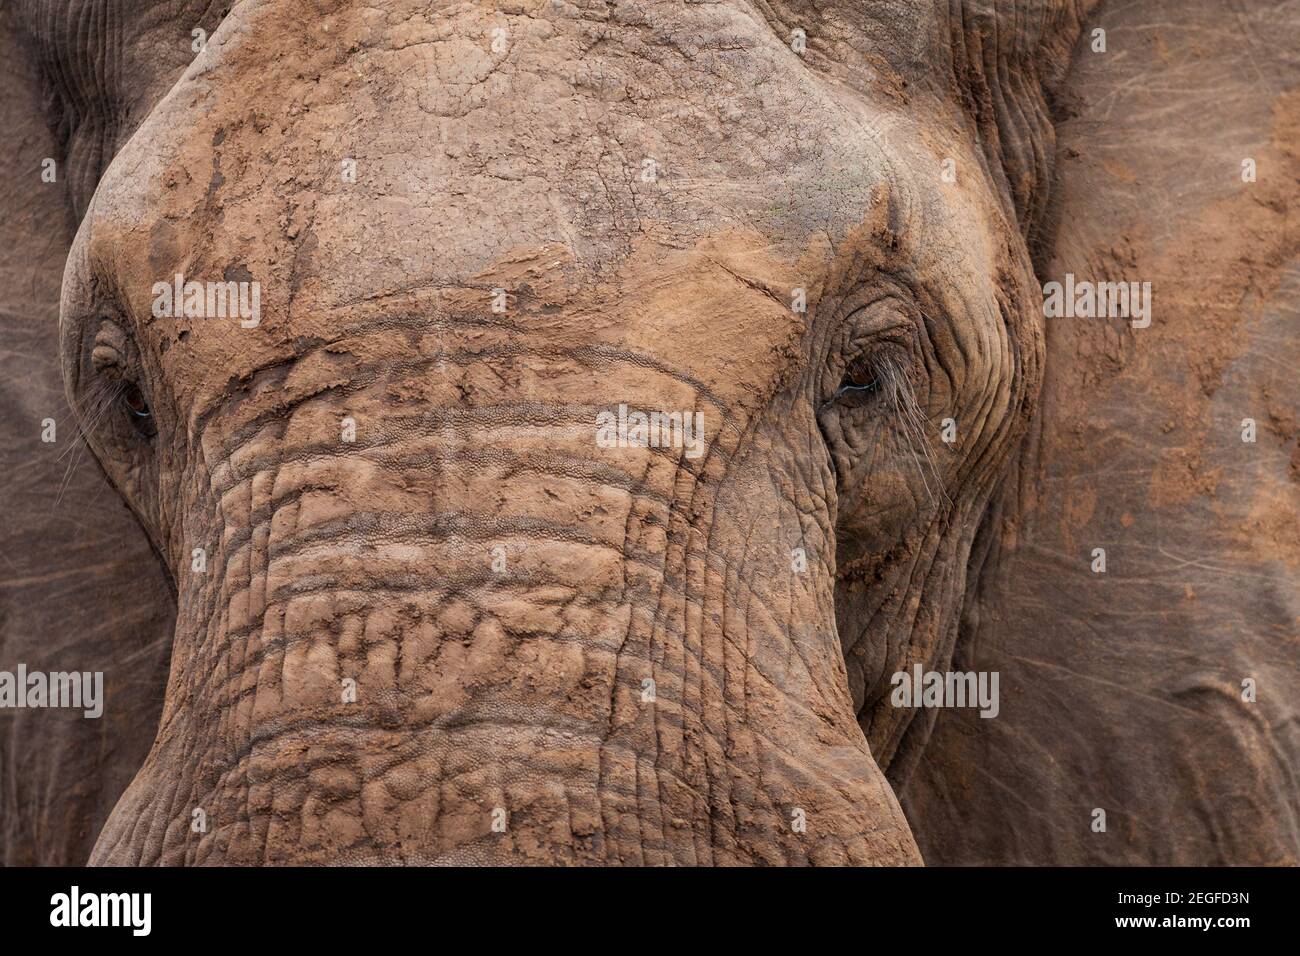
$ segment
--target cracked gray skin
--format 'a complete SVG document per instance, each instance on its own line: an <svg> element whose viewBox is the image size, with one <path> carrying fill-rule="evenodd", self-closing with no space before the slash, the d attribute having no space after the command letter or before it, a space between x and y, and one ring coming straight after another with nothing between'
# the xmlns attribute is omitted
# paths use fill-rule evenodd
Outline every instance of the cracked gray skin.
<svg viewBox="0 0 1300 956"><path fill-rule="evenodd" d="M1107 332L1044 329L1039 274L1068 271L1060 208L1078 195L1055 173L1055 127L1090 4L430 4L246 0L233 6L133 1L96 21L97 5L16 4L3 13L4 42L18 54L5 115L63 161L62 196L14 191L18 235L34 241L53 210L69 222L66 242L43 255L12 311L42 305L73 413L100 474L77 474L66 507L94 511L93 540L33 557L87 578L66 603L81 615L62 666L109 671L111 725L85 730L36 715L4 720L4 859L111 864L389 863L862 864L1027 861L1295 862L1292 739L1251 737L1288 721L1276 696L1249 713L1220 689L1267 660L1274 688L1298 671L1270 637L1287 621L1285 604L1248 615L1229 634L1246 660L1218 675L1212 644L1172 683L1120 689L1128 678L1071 679L1072 714L1054 710L1062 691L1014 670L1025 659L1077 676L1087 664L1051 665L1041 608L1061 571L1014 556L1056 474L1087 474L1098 454L1052 438L1051 340ZM1096 761L1093 748L1130 718L1128 700L1156 694L1177 702L1153 720L1175 745L1213 722L1206 759L1175 778L1192 795L1170 834L1142 828L1138 812L1159 760ZM996 721L891 706L892 673L968 666L981 653L1019 689ZM174 276L260 282L261 323L153 316L153 284ZM595 413L616 406L702 412L708 450L597 447ZM45 612L4 624L1 662L42 659L32 640L70 625ZM149 407L147 430L118 402L96 415L96 394L126 381ZM900 372L888 387L846 398L841 382L886 359ZM1161 670L1159 634L1148 652L1120 621L1104 648L1128 641L1140 676ZM1024 835L1005 788L1056 798ZM1230 785L1204 782L1224 756L1257 783L1233 806ZM1100 804L1125 824L1088 842L1089 809ZM1185 503L1163 485L1146 497L1154 523ZM1088 517L1061 526L1085 571ZM1116 600L1087 582L1072 621ZM1224 557L1248 574L1266 558L1223 543ZM1295 503L1284 472L1267 517ZM1039 734L1038 764L1008 741ZM1080 379L1114 377L1104 360L1089 360ZM1185 410L1188 397L1152 389L1152 399ZM1286 581L1287 558L1270 555L1266 573ZM193 27L210 34L201 55L188 49ZM795 26L808 33L803 56L789 46ZM1287 233L1271 276L1293 259ZM56 336L49 302L63 274ZM1284 447L1295 420L1268 433Z"/></svg>

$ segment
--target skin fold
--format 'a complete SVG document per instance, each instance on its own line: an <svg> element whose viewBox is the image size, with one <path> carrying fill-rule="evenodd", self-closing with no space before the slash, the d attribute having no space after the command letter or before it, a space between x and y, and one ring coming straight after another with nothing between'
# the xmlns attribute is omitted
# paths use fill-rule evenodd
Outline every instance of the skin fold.
<svg viewBox="0 0 1300 956"><path fill-rule="evenodd" d="M1087 62L1093 17L1136 42L1150 22L1081 3L516 3L320 0L21 2L0 12L0 37L14 53L2 106L17 136L3 162L23 171L58 156L59 183L6 196L14 239L45 252L5 260L7 318L42 363L5 399L34 421L51 414L84 461L50 510L52 453L14 473L35 514L10 533L31 566L14 569L0 632L0 661L105 670L111 691L102 727L42 714L0 715L0 853L5 861L152 864L909 864L945 862L1296 862L1296 747L1283 689L1300 671L1294 636L1295 541L1277 529L1296 513L1294 389L1257 352L1204 347L1183 314L1228 318L1233 289L1256 289L1247 337L1280 336L1296 237L1283 228L1251 271L1233 267L1295 191L1291 75L1262 55L1270 99L1236 129L1268 172L1250 198L1236 198L1237 143L1228 150L1226 185L1181 193L1188 245L1142 232L1136 180L1158 177L1162 152L1136 173L1085 152L1128 74ZM1160 279L1170 318L1149 338L1120 321L1058 327L1041 311L1046 277L1090 272ZM1005 699L1000 716L895 706L890 677L914 669L1000 671ZM703 448L602 446L596 416L621 407L699 415ZM175 278L258 284L256 318L159 315L157 285ZM1262 602L1139 565L1122 531L1137 522L1158 552L1208 546L1183 564L1265 581ZM1144 476L1139 500L1111 500L1093 484L1107 440L1123 442L1125 467ZM1231 289L1179 292L1218 223L1243 230L1216 247ZM1242 466L1234 421L1254 412L1272 459ZM1201 480L1212 469L1257 468L1250 502ZM1198 638L1176 644L1189 619L1167 610L1184 587L1205 595ZM1113 554L1105 593L1087 564L1096 545ZM1197 390L1161 370L1204 358ZM1267 688L1253 711L1236 698L1242 676ZM1065 623L1052 590L1078 566ZM1260 530L1247 541L1214 533L1247 518ZM10 445L15 464L33 457L31 427ZM1159 803L1174 815L1158 833L1141 809ZM1228 405L1213 405L1219 381L1243 382ZM1110 807L1110 831L1089 830L1093 808ZM1145 414L1125 413L1126 397L1146 389ZM81 515L73 533L49 515Z"/></svg>

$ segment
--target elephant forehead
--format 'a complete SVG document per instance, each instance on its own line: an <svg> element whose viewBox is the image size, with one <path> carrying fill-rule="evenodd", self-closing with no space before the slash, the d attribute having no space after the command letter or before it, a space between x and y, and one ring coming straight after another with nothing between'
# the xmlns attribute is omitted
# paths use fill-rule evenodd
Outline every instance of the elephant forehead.
<svg viewBox="0 0 1300 956"><path fill-rule="evenodd" d="M865 219L883 183L900 209L917 265L956 281L985 272L980 227L950 229L955 205L969 223L980 223L980 199L935 200L940 136L887 102L873 102L815 75L760 16L722 4L657 4L598 20L558 4L535 16L469 5L313 3L273 2L239 5L110 168L94 204L93 255L110 268L184 390L216 395L224 383L350 334L351 318L364 303L427 328L492 311L504 294L508 328L543 328L553 346L573 337L658 358L744 404L762 395L803 328L803 314L789 307L799 289L817 286L832 248ZM153 289L178 277L199 282L237 279L259 284L257 328L189 323L182 341L172 318L150 318Z"/></svg>
<svg viewBox="0 0 1300 956"><path fill-rule="evenodd" d="M498 288L522 305L545 284L544 307L593 315L584 328L637 347L679 342L690 355L702 334L735 316L755 316L817 276L793 267L818 242L856 226L881 180L895 177L884 141L896 121L818 79L760 16L724 5L663 4L598 19L559 4L531 16L473 4L312 4L280 1L239 6L114 163L96 200L93 242L146 323L156 282L239 279L259 282L262 332L334 338L342 316L362 302L391 301L395 310L447 315L483 312ZM244 330L195 329L189 349L218 344L209 361L228 371L232 340L248 355ZM757 353L786 341L800 320L788 312L769 336L755 335ZM611 287L644 307L609 307ZM440 297L434 307L400 299L432 290Z"/></svg>
<svg viewBox="0 0 1300 956"><path fill-rule="evenodd" d="M441 9L391 3L382 10L346 4L304 25L297 3L240 5L115 165L112 194L118 223L139 223L130 241L150 250L150 267L165 274L180 256L209 256L205 268L222 270L236 257L254 274L281 268L297 294L345 301L362 266L369 286L402 287L416 278L454 280L490 265L504 248L560 241L596 270L624 255L647 222L669 223L676 242L690 241L724 223L759 223L801 245L809 229L849 224L885 171L878 116L864 102L833 91L760 18L721 5L654 5L653 20L595 21L561 6L547 7L545 19L463 5Z"/></svg>

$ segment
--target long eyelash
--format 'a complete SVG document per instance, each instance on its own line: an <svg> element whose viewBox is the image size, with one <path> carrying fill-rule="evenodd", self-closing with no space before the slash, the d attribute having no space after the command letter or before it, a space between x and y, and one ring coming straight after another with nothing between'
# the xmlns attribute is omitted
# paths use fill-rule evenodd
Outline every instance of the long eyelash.
<svg viewBox="0 0 1300 956"><path fill-rule="evenodd" d="M126 386L122 380L100 379L92 389L87 398L88 411L79 427L78 433L81 441L72 444L61 453L56 460L69 459L54 504L57 509L68 488L87 446L86 435L93 431L119 399Z"/></svg>
<svg viewBox="0 0 1300 956"><path fill-rule="evenodd" d="M920 406L910 381L904 370L893 356L881 356L876 362L879 386L888 396L931 504L935 504L936 498L930 484L931 477L939 491L939 499L947 505L951 504L941 479L938 465L927 434L928 417Z"/></svg>

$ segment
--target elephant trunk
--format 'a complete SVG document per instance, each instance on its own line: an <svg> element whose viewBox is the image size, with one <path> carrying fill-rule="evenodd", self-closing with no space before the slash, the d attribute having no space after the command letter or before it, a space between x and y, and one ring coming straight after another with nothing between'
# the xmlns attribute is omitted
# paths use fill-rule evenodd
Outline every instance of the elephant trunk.
<svg viewBox="0 0 1300 956"><path fill-rule="evenodd" d="M860 862L914 860L912 837L855 724L837 648L830 578L796 587L744 565L743 546L755 533L732 513L746 497L724 492L714 455L688 459L683 448L604 448L596 440L595 409L580 403L521 401L508 405L419 401L408 415L399 396L427 391L429 378L386 373L363 386L306 393L286 417L282 394L295 394L292 374L279 383L280 407L249 405L209 425L203 448L228 449L206 473L207 522L177 521L212 550L208 566L178 575L180 613L164 717L152 752L105 828L92 859L100 863L245 863Z"/></svg>

